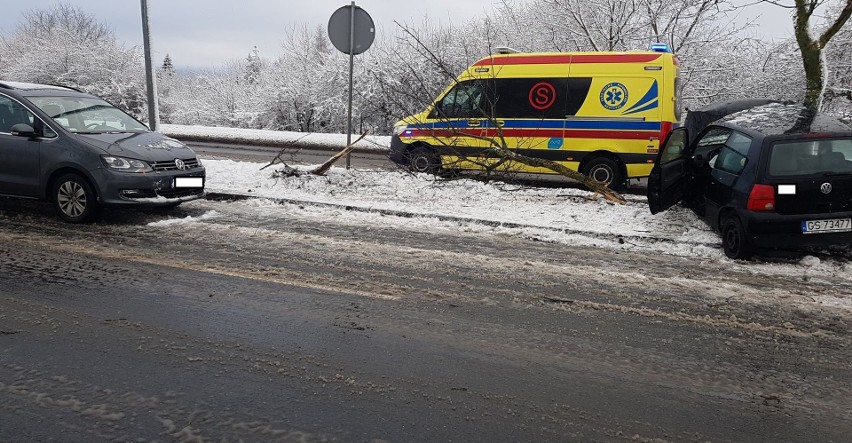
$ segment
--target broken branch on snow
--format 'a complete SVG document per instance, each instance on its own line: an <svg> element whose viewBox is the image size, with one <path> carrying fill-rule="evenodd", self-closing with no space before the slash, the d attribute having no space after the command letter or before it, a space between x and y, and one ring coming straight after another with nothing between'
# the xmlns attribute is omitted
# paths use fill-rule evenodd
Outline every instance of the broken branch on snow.
<svg viewBox="0 0 852 443"><path fill-rule="evenodd" d="M310 172L316 175L324 175L332 166L336 162L341 158L353 151L355 145L366 137L367 133L368 132L364 132L358 139L352 142L341 151L336 154L323 164L319 166Z"/></svg>

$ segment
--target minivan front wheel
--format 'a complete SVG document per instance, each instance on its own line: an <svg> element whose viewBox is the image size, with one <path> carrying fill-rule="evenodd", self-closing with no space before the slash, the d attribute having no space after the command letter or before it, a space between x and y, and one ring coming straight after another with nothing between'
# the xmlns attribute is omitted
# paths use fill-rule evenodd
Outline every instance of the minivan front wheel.
<svg viewBox="0 0 852 443"><path fill-rule="evenodd" d="M726 256L732 259L739 259L743 260L748 259L754 254L743 226L740 220L737 216L730 216L722 223L722 232L723 248Z"/></svg>
<svg viewBox="0 0 852 443"><path fill-rule="evenodd" d="M80 223L92 220L97 214L100 208L94 191L90 184L82 177L76 174L65 174L56 180L52 188L52 201L60 218L71 223Z"/></svg>

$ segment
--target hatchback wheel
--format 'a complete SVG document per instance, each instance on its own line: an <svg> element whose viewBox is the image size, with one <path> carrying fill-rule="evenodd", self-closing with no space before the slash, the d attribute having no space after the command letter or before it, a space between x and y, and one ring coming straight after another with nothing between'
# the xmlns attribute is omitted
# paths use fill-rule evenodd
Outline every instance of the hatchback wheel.
<svg viewBox="0 0 852 443"><path fill-rule="evenodd" d="M96 216L100 209L93 189L87 180L76 174L67 174L60 177L54 184L52 191L52 200L59 216L65 221L73 223L80 223L92 220Z"/></svg>
<svg viewBox="0 0 852 443"><path fill-rule="evenodd" d="M745 231L739 218L735 216L731 216L726 219L722 226L722 238L724 251L727 257L734 259L748 259L754 254Z"/></svg>

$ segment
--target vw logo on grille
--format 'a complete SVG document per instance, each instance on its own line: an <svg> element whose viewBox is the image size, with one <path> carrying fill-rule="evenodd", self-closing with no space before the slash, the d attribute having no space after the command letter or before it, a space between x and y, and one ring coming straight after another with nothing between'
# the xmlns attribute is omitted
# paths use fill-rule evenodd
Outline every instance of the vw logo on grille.
<svg viewBox="0 0 852 443"><path fill-rule="evenodd" d="M175 159L174 162L178 170L185 170L186 168L185 162L180 159Z"/></svg>
<svg viewBox="0 0 852 443"><path fill-rule="evenodd" d="M823 194L827 194L826 195L831 193L833 189L833 187L831 183L826 183L822 184L820 189Z"/></svg>

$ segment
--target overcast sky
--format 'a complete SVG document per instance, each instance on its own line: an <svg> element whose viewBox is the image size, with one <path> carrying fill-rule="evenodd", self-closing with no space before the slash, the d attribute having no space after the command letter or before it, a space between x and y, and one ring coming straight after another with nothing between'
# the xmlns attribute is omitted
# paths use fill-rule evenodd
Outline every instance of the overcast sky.
<svg viewBox="0 0 852 443"><path fill-rule="evenodd" d="M315 0L293 1L255 0L148 0L151 20L153 50L158 64L168 52L177 66L214 66L230 59L245 58L255 45L266 58L278 55L287 30L295 25L321 26L325 28L329 18L336 9L350 3L345 0ZM418 24L427 13L431 20L461 24L468 19L494 9L495 0L359 0L355 3L370 13L379 29L389 33L394 31L394 21ZM138 0L75 0L67 3L75 5L111 26L119 39L130 45L142 45L140 8ZM788 35L792 25L787 12L774 6L751 7L746 13L750 15L762 15L760 33L773 36ZM30 0L5 3L0 17L0 32L7 35L13 32L24 11L30 9L45 9L56 4L57 0Z"/></svg>

